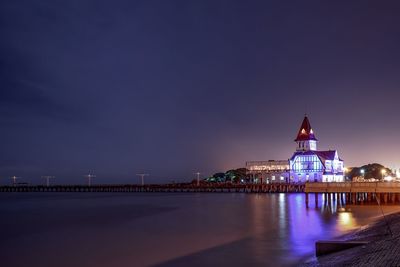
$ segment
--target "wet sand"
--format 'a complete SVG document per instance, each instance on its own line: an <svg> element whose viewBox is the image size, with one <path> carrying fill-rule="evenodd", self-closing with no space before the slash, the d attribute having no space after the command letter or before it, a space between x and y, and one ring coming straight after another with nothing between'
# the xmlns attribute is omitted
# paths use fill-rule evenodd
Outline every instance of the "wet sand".
<svg viewBox="0 0 400 267"><path fill-rule="evenodd" d="M336 238L336 240L357 241L365 241L369 242L367 245L353 248L344 251L338 252L312 259L301 266L309 267L341 266L372 266L376 267L381 266L400 266L400 212L389 212L383 216L376 217L374 221L363 227L348 234ZM393 207L393 211L397 209L397 207ZM389 207L383 207L387 209Z"/></svg>

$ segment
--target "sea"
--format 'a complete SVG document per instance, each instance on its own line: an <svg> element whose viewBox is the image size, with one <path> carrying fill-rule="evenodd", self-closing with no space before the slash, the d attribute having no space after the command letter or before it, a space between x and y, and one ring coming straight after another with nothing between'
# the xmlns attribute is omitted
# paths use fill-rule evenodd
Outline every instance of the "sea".
<svg viewBox="0 0 400 267"><path fill-rule="evenodd" d="M382 210L377 206L353 206L344 212L339 212L340 205L333 201L331 206L325 205L321 195L319 205L315 206L314 196L310 194L310 207L306 207L304 194L189 193L0 193L0 267L55 267L73 267L90 266L97 267L114 266L118 267L145 266L171 267L180 266L297 266L314 258L316 240L332 240L366 226L374 220L386 214L400 210L397 206L385 206Z"/></svg>

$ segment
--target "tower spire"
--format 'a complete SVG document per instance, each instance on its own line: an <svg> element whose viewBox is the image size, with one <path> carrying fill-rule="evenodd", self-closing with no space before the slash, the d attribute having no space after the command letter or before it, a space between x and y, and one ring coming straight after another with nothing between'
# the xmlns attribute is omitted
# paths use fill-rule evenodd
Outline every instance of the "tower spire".
<svg viewBox="0 0 400 267"><path fill-rule="evenodd" d="M314 132L312 128L309 120L307 114L305 114L305 116L298 132L297 136L295 140L296 142L299 141L313 140L317 141Z"/></svg>
<svg viewBox="0 0 400 267"><path fill-rule="evenodd" d="M295 141L297 144L297 150L299 151L316 150L316 142L318 141L315 136L314 132L312 128L309 120L307 114L305 114L304 118L299 130L296 138Z"/></svg>

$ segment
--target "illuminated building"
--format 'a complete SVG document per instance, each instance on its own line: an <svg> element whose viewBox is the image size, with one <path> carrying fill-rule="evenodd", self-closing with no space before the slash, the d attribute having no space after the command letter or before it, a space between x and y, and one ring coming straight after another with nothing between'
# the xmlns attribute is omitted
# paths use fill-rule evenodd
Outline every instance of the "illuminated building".
<svg viewBox="0 0 400 267"><path fill-rule="evenodd" d="M317 149L317 144L318 140L316 138L313 130L307 116L305 116L295 141L297 145L296 147L296 151L290 159L289 161L290 167L290 181L297 182L315 181L316 182L340 182L344 181L344 167L343 160L340 159L337 150L319 151Z"/></svg>
<svg viewBox="0 0 400 267"><path fill-rule="evenodd" d="M296 144L296 151L289 160L250 161L246 163L247 174L253 182L258 183L307 182L340 182L344 181L344 165L336 150L320 151L317 150L317 139L307 116L305 116L295 140Z"/></svg>
<svg viewBox="0 0 400 267"><path fill-rule="evenodd" d="M252 178L253 182L258 183L264 183L285 182L289 182L289 170L290 168L288 160L270 160L268 161L250 161L246 163L247 174Z"/></svg>

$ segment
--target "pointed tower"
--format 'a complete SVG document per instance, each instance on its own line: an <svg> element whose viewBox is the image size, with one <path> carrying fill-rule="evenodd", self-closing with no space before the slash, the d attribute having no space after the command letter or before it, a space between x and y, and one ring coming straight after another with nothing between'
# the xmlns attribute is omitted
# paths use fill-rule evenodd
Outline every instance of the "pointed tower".
<svg viewBox="0 0 400 267"><path fill-rule="evenodd" d="M306 114L302 123L296 138L295 141L297 143L297 147L296 150L299 151L316 151L317 149L317 141L318 141L315 136L313 130L307 116Z"/></svg>

